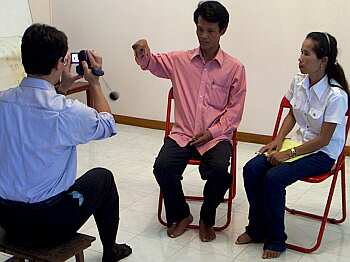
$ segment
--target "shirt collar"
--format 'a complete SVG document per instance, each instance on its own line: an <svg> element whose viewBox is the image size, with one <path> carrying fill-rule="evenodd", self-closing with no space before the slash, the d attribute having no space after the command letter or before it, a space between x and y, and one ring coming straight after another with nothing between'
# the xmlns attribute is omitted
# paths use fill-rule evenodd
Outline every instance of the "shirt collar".
<svg viewBox="0 0 350 262"><path fill-rule="evenodd" d="M224 55L222 50L220 47L216 55L212 60L213 62L213 60L217 61L220 66L221 67L222 67L224 59ZM194 51L191 57L191 62L195 57L199 57L203 60L201 61L204 61L204 58L201 52L199 47L195 49L194 50Z"/></svg>
<svg viewBox="0 0 350 262"><path fill-rule="evenodd" d="M321 100L322 96L328 87L328 77L326 74L323 78L310 88L310 81L308 76L307 76L299 83L297 84L301 86L306 90L310 89L310 92L312 89L314 93L315 93L319 100Z"/></svg>
<svg viewBox="0 0 350 262"><path fill-rule="evenodd" d="M21 81L20 86L27 87L36 88L46 90L53 90L54 88L54 86L49 82L45 80L37 78L30 77L26 77Z"/></svg>

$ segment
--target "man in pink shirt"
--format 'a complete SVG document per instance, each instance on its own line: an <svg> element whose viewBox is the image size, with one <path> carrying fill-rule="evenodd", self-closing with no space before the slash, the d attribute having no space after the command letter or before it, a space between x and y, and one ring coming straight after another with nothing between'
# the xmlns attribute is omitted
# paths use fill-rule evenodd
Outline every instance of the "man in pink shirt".
<svg viewBox="0 0 350 262"><path fill-rule="evenodd" d="M143 70L148 70L154 75L171 80L174 94L175 106L175 121L169 137L165 141L154 164L154 174L164 196L164 200L168 227L167 233L169 237L177 237L184 233L185 229L193 220L189 207L185 200L181 182L182 174L189 159L196 157L202 160L199 169L202 179L207 180L203 191L204 201L200 211L199 232L200 239L205 242L214 240L216 236L213 227L215 223L216 210L232 182L232 177L228 171L233 131L237 129L242 116L246 91L245 71L243 65L220 48L219 39L226 31L229 20L229 14L224 6L216 1L207 1L199 4L194 14L194 21L197 27L196 31L200 46L196 49L159 54L151 53L146 40L139 40L133 46L136 61Z"/></svg>

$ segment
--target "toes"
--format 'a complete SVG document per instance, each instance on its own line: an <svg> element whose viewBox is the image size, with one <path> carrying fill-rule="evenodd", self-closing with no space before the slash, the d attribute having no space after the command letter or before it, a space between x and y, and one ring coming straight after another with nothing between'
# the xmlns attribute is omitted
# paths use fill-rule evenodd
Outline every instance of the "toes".
<svg viewBox="0 0 350 262"><path fill-rule="evenodd" d="M176 229L176 224L174 224L170 226L167 230L167 235L170 237L172 237L173 234L175 229Z"/></svg>
<svg viewBox="0 0 350 262"><path fill-rule="evenodd" d="M262 257L263 259L267 259L276 258L280 256L280 252L269 250L264 250L263 253Z"/></svg>
<svg viewBox="0 0 350 262"><path fill-rule="evenodd" d="M205 223L200 223L199 232L199 237L202 242L209 242L215 239L216 237L215 231L214 231L213 227L209 227L204 224Z"/></svg>

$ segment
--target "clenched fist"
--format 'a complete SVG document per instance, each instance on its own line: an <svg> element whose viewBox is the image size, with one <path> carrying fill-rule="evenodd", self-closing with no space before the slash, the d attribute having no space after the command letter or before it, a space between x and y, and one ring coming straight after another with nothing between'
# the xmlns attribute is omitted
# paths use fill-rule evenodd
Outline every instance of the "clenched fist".
<svg viewBox="0 0 350 262"><path fill-rule="evenodd" d="M139 59L143 59L145 56L149 56L150 54L150 49L146 40L144 39L140 39L142 40L139 40L131 46L134 51L135 58Z"/></svg>

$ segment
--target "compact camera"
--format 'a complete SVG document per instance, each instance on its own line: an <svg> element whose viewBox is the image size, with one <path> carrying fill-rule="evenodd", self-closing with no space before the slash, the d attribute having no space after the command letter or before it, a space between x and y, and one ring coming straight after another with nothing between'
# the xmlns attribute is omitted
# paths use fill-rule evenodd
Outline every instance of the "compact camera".
<svg viewBox="0 0 350 262"><path fill-rule="evenodd" d="M85 60L87 64L89 69L91 69L92 73L96 76L102 76L104 75L104 71L102 69L94 68L91 67L91 62L90 62L88 54L86 50L82 50L79 52L71 52L71 64L77 64L76 69L77 74L82 75L84 75L84 72L83 67L81 62Z"/></svg>

